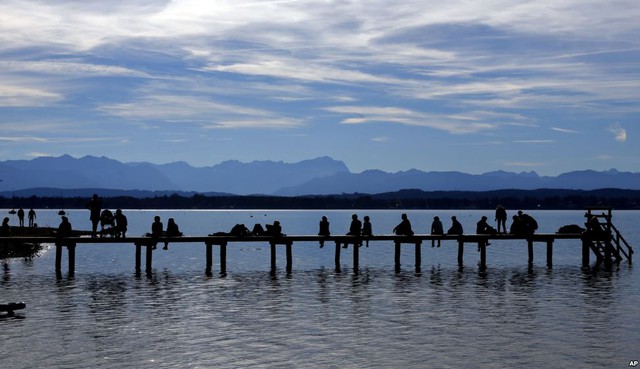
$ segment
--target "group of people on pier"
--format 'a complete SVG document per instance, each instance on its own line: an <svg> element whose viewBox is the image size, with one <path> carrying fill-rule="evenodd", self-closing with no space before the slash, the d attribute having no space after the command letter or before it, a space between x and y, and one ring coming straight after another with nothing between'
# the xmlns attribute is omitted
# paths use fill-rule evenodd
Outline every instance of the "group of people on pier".
<svg viewBox="0 0 640 369"><path fill-rule="evenodd" d="M537 220L522 211L518 211L512 218L512 222L508 232L506 227L507 211L502 205L497 205L495 212L496 229L488 224L488 216L482 216L476 225L476 234L494 235L499 234L510 234L520 236L528 236L533 234L538 228ZM121 209L117 209L114 215L110 210L102 208L101 201L97 194L94 194L87 205L90 212L90 219L92 226L92 237L110 235L114 237L126 237L128 222ZM216 232L210 236L284 236L280 222L275 220L273 224L262 225L256 224L251 231L243 224L237 224L228 232ZM151 228L151 232L145 235L153 238L182 236L178 226L173 218L168 218L166 231L159 216L155 216ZM353 214L347 235L363 237L366 246L369 247L367 237L373 235L373 229L370 217L365 215L361 222L357 214ZM430 235L462 235L464 231L462 225L455 216L451 216L451 225L445 233L443 224L438 215L431 222ZM414 235L411 223L405 212L401 216L401 222L392 230L395 235L410 236ZM330 224L327 216L322 216L319 225L318 235L327 237L331 235ZM58 236L66 236L71 234L71 224L66 216L62 216L62 221L59 227ZM4 236L11 236L9 217L4 217L0 234ZM29 212L29 225L33 227L36 214L32 208ZM21 226L23 225L24 211L21 207L17 212ZM431 247L440 247L441 243L439 239L433 239ZM324 241L320 240L320 247L324 247ZM163 249L168 249L168 242ZM100 224L101 230L97 231ZM361 242L358 246L362 246ZM347 247L346 243L343 247Z"/></svg>
<svg viewBox="0 0 640 369"><path fill-rule="evenodd" d="M476 234L486 234L490 235L503 234L511 234L521 236L532 235L538 227L537 221L529 215L521 211L514 215L512 224L508 233L506 230L506 221L507 213L505 208L499 205L496 210L496 221L498 225L498 230L488 224L488 217L484 216L477 222L476 229ZM364 237L368 248L368 241L365 237L373 235L371 222L369 216L364 216L364 223L361 223L357 214L353 214L349 230L348 235ZM401 222L393 228L393 233L397 235L410 236L414 235L411 223L406 213L401 214ZM456 216L452 216L451 219L452 224L445 234L450 235L462 235L464 231L462 224L458 221ZM435 216L432 221L430 235L445 235L444 228L439 216ZM318 236L330 236L329 223L327 216L323 216L320 221ZM441 241L439 238L432 240L432 247L441 247ZM324 241L320 241L320 247L324 247ZM346 243L343 248L347 247Z"/></svg>

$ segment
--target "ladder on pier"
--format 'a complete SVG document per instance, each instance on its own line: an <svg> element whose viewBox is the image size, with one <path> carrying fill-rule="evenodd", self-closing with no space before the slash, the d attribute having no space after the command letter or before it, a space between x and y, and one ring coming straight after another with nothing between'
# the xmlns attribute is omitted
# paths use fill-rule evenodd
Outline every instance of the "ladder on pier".
<svg viewBox="0 0 640 369"><path fill-rule="evenodd" d="M612 261L619 262L625 259L630 263L632 262L633 249L612 222L612 209L609 207L587 207L585 215L587 219L586 225L588 229L586 233L592 236L587 238L589 246L599 261L611 262Z"/></svg>

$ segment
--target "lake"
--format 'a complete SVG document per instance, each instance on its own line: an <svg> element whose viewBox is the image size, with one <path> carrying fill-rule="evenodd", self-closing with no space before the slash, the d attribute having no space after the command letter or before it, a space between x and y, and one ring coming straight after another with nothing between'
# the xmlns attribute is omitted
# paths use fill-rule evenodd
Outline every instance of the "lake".
<svg viewBox="0 0 640 369"><path fill-rule="evenodd" d="M353 273L350 248L343 251L341 271L334 270L333 244L297 243L293 245L293 273L285 274L284 248L278 248L278 270L271 276L268 243L229 244L226 277L218 276L217 249L214 245L214 275L205 276L205 245L175 243L154 253L152 274L135 276L133 244L77 245L75 276L67 276L64 256L62 278L55 278L55 247L30 260L12 260L1 265L0 302L24 301L28 308L17 313L20 318L0 318L0 357L5 368L302 368L567 368L628 368L631 360L640 360L640 277L633 265L623 262L610 268L581 268L581 246L579 240L557 241L554 246L553 269L546 268L546 246L536 243L534 265L528 268L526 241L495 241L487 250L487 269L478 268L479 254L471 245L465 248L464 269L457 266L457 242L445 241L440 248L422 245L422 273L415 273L413 247L403 247L401 272L395 273L392 242L373 242L360 250L360 273ZM200 235L229 230L236 223L252 224L280 221L286 234L316 234L321 216L328 216L333 234L346 234L352 213L371 216L374 234L389 233L400 220L401 210L237 210L124 210L129 220L128 236L139 236L149 231L155 214L165 223L172 216L186 235ZM406 210L416 233L428 233L433 216L438 215L448 229L451 215L456 215L468 233L475 233L475 224L483 214L493 221L493 212L478 210ZM540 233L552 233L565 224L584 224L584 211L526 211L538 220ZM613 211L613 223L636 250L640 244L640 211ZM75 229L90 229L87 210L69 210L68 216ZM37 210L39 226L57 226L60 220L56 210Z"/></svg>

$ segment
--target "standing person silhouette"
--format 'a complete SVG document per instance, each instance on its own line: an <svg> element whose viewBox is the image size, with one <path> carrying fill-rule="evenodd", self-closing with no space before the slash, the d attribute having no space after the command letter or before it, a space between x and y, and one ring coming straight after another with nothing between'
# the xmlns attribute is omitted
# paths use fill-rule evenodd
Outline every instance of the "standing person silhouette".
<svg viewBox="0 0 640 369"><path fill-rule="evenodd" d="M506 226L507 216L507 212L505 208L501 205L496 206L495 215L495 220L497 223L497 233L503 233L507 234ZM502 228L502 232L501 231Z"/></svg>
<svg viewBox="0 0 640 369"><path fill-rule="evenodd" d="M24 221L25 213L23 208L21 206L17 212L17 215L19 219L19 225L20 227L24 227Z"/></svg>
<svg viewBox="0 0 640 369"><path fill-rule="evenodd" d="M36 226L35 225L36 213L33 208L31 208L28 213L29 228L30 227L32 228Z"/></svg>
<svg viewBox="0 0 640 369"><path fill-rule="evenodd" d="M101 218L101 201L97 194L93 194L93 195L89 202L87 207L90 211L90 220L92 224L92 237L97 237L97 228Z"/></svg>

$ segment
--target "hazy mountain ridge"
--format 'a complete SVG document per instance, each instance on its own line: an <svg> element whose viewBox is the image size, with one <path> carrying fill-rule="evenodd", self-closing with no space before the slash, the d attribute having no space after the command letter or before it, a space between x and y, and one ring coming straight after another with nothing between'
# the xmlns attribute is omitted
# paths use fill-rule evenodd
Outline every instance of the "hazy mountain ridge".
<svg viewBox="0 0 640 369"><path fill-rule="evenodd" d="M193 167L184 161L165 164L154 164L143 162L124 163L104 157L85 156L79 159L66 155L58 157L42 157L30 160L13 160L0 162L0 194L53 195L81 192L85 189L128 191L136 196L151 194L158 196L174 192L185 194L194 193L209 193L242 195L255 194L267 194L284 196L323 195L350 193L365 193L372 194L399 191L405 189L416 189L424 191L486 191L506 189L531 190L543 188L589 190L604 188L614 188L640 190L640 173L620 172L614 169L601 172L590 170L568 172L557 176L541 176L534 172L518 172L494 171L482 174L469 174L455 171L427 172L414 169L390 173L379 170L367 170L360 173L352 173L343 162L327 157L323 157L292 163L269 161L256 161L245 163L233 159L210 167Z"/></svg>

